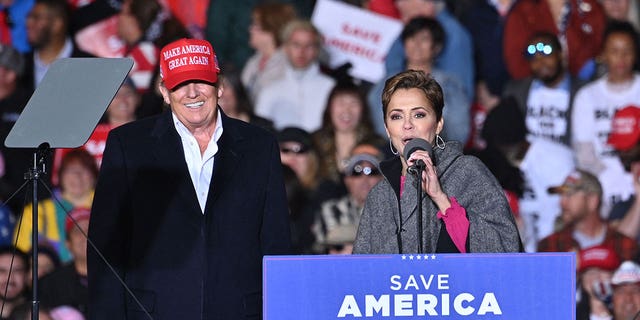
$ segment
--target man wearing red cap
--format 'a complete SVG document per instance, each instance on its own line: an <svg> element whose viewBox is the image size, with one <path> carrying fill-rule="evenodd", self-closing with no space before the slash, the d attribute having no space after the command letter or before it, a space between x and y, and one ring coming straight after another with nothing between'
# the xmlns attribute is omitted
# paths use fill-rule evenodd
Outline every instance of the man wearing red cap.
<svg viewBox="0 0 640 320"><path fill-rule="evenodd" d="M620 265L620 260L612 247L605 245L598 245L578 251L576 255L578 282L578 291L576 297L577 308L576 313L576 319L587 319L610 320L610 313L607 306L612 294L612 288L611 283L613 271Z"/></svg>
<svg viewBox="0 0 640 320"><path fill-rule="evenodd" d="M636 106L628 106L617 111L612 120L612 129L607 141L615 150L625 170L631 173L633 180L634 194L628 200L617 203L612 209L608 219L616 226L621 233L637 240L640 239L640 198L637 196L640 190L640 108Z"/></svg>
<svg viewBox="0 0 640 320"><path fill-rule="evenodd" d="M261 129L228 117L218 108L217 103L223 89L219 84L217 59L211 45L205 40L182 39L166 45L160 52L160 68L162 80L159 90L172 111L121 126L111 131L107 141L93 205L89 236L127 286L122 286L93 249L88 251L89 291L89 319L234 319L261 318L262 256L289 253L290 242L287 205L277 142L272 135Z"/></svg>

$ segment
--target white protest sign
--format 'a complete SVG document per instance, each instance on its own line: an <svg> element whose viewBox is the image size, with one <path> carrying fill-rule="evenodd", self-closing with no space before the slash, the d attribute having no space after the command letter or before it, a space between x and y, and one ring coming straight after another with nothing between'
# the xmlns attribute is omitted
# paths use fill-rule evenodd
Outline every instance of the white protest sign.
<svg viewBox="0 0 640 320"><path fill-rule="evenodd" d="M399 35L403 27L400 21L359 8L348 4L332 0L317 0L312 17L312 22L324 36L324 45L330 56L330 67L334 68L350 61L353 66L350 71L351 76L374 83L380 81L385 75L384 59L393 42Z"/></svg>

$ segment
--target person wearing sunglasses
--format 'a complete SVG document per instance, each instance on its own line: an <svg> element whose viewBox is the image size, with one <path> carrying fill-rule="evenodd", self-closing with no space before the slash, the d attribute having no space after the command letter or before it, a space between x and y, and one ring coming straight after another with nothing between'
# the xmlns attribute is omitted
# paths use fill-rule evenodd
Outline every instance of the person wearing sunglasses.
<svg viewBox="0 0 640 320"><path fill-rule="evenodd" d="M366 198L369 192L382 178L378 165L383 156L381 150L376 147L375 143L363 142L352 149L351 156L344 167L343 180L348 192L345 196L325 201L320 205L320 210L313 228L320 253L339 254L351 254L356 233Z"/></svg>
<svg viewBox="0 0 640 320"><path fill-rule="evenodd" d="M595 70L595 59L601 48L603 32L605 28L606 18L601 5L598 0L519 0L511 7L504 24L503 53L508 72L513 79L520 79L528 77L532 74L526 59L522 54L522 50L534 34L541 31L549 32L561 38L566 51L568 70L572 75L588 81L593 75Z"/></svg>
<svg viewBox="0 0 640 320"><path fill-rule="evenodd" d="M297 177L304 188L311 193L316 190L319 182L319 157L313 145L311 134L303 129L295 127L287 127L278 132L277 135L280 151L280 156L282 164L289 166L296 174Z"/></svg>
<svg viewBox="0 0 640 320"><path fill-rule="evenodd" d="M531 71L531 76L518 80L512 80L508 82L503 93L503 98L511 96L515 99L521 112L525 116L526 128L528 132L527 140L540 138L560 143L570 146L571 103L577 91L584 82L570 75L566 69L562 47L557 36L549 32L539 32L532 36L522 50Z"/></svg>

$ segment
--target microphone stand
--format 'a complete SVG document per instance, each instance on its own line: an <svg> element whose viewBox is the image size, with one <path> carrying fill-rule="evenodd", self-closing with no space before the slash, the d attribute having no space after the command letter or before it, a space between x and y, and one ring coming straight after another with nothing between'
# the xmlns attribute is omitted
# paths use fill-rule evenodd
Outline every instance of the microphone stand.
<svg viewBox="0 0 640 320"><path fill-rule="evenodd" d="M38 180L40 179L41 175L46 173L46 169L45 162L47 153L49 150L49 143L42 143L34 153L33 158L33 165L25 175L25 179L31 181L33 193L32 196L32 307L31 320L39 320L39 308L38 285L38 236L39 232L38 227Z"/></svg>
<svg viewBox="0 0 640 320"><path fill-rule="evenodd" d="M423 245L423 214L422 203L423 199L422 180L422 173L425 167L421 166L417 166L416 169L417 187L416 185L417 193L417 204L418 208L417 223L418 247L418 254L424 254Z"/></svg>

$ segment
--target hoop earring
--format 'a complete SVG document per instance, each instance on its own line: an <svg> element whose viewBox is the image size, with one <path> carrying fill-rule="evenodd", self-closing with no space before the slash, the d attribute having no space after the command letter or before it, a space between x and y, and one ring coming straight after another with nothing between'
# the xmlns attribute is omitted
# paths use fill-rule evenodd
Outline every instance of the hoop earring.
<svg viewBox="0 0 640 320"><path fill-rule="evenodd" d="M446 144L443 138L438 134L436 134L436 145L439 149L444 150L446 145Z"/></svg>
<svg viewBox="0 0 640 320"><path fill-rule="evenodd" d="M389 141L389 146L391 151L393 155L398 155L399 153L396 149L395 152L391 141L390 139Z"/></svg>

